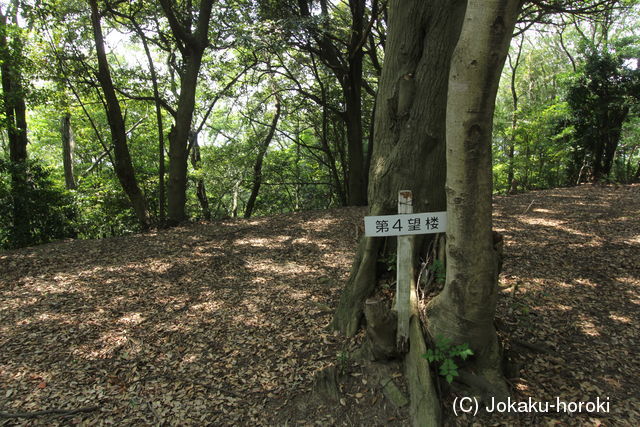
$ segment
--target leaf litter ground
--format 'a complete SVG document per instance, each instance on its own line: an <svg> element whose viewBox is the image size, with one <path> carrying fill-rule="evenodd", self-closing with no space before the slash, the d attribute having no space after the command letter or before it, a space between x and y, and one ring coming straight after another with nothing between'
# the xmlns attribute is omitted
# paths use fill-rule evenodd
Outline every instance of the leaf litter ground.
<svg viewBox="0 0 640 427"><path fill-rule="evenodd" d="M407 425L407 414L388 402L366 370L348 357L358 343L329 333L327 327L350 268L363 209L339 209L243 220L231 220L180 227L168 231L101 240L59 242L0 254L0 425L204 425ZM456 394L444 396L444 422L448 425L495 424L640 425L640 365L638 358L640 295L640 186L563 188L495 199L495 228L505 235L505 259L496 324L511 361L508 369L515 400L554 401L556 397L572 402L609 398L610 414L558 414L487 415L478 419L453 416L450 404ZM348 375L341 381L342 397L336 403L313 402L310 393L315 373L329 365L342 365ZM25 415L20 418L2 418L2 414Z"/></svg>

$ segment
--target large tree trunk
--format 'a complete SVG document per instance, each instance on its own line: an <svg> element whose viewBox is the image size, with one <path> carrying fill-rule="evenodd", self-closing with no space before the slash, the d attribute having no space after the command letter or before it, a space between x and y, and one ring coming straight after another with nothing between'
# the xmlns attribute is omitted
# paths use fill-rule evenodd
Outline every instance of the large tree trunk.
<svg viewBox="0 0 640 427"><path fill-rule="evenodd" d="M201 0L200 5L196 30L191 29L192 16L177 17L174 3L167 0L159 0L162 8L168 20L173 34L177 41L177 45L181 52L184 66L180 75L181 81L179 98L174 127L169 136L169 156L168 205L168 224L175 225L186 219L185 207L186 201L188 144L195 104L197 81L203 54L208 44L208 37L209 23L212 10L213 0Z"/></svg>
<svg viewBox="0 0 640 427"><path fill-rule="evenodd" d="M475 353L474 359L475 371L488 383L484 393L505 397L508 392L500 371L500 348L494 326L494 319L497 296L498 259L493 245L492 228L492 164L491 159L492 121L499 79L520 7L520 0L469 0L462 31L451 65L447 111L447 210L448 214L446 282L444 290L427 305L427 326L431 336L441 335L452 340L454 344L468 343Z"/></svg>
<svg viewBox="0 0 640 427"><path fill-rule="evenodd" d="M273 138L277 126L281 111L281 107L278 100L276 103L276 111L266 137L260 145L258 154L254 165L252 191L246 205L244 216L246 218L250 218L253 212L262 181L262 167L264 158L267 150Z"/></svg>
<svg viewBox="0 0 640 427"><path fill-rule="evenodd" d="M96 0L89 0L91 11L91 20L98 62L98 70L97 77L105 97L107 118L109 123L114 150L115 170L118 178L135 211L139 224L143 230L149 228L149 218L145 198L138 186L130 154L128 147L125 124L120 105L115 92L107 59L104 44L104 38L102 32L99 13Z"/></svg>
<svg viewBox="0 0 640 427"><path fill-rule="evenodd" d="M65 179L65 184L67 189L76 189L76 184L74 174L73 155L74 157L75 142L73 132L71 126L71 117L70 113L66 113L61 120L61 135L63 151L63 163Z"/></svg>
<svg viewBox="0 0 640 427"><path fill-rule="evenodd" d="M196 83L201 61L201 54L199 55L190 55L184 59L187 64L181 79L180 97L174 126L169 135L169 156L168 203L168 221L170 225L176 225L186 219L185 207L186 199L188 142L195 104Z"/></svg>
<svg viewBox="0 0 640 427"><path fill-rule="evenodd" d="M461 28L466 0L411 1L393 2L390 6L388 39L386 43L386 55L376 105L374 144L369 175L369 215L395 214L398 190L413 189L415 211L420 212L445 210L445 120L448 76L451 57ZM350 277L342 295L333 320L333 327L349 335L355 334L358 329L365 299L374 291L377 281L376 268L383 239L362 237ZM415 248L419 251L425 239L417 237Z"/></svg>

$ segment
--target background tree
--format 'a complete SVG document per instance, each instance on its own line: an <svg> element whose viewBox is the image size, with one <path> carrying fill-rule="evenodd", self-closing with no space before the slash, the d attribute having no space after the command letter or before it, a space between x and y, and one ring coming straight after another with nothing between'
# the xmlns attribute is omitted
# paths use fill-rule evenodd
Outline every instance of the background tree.
<svg viewBox="0 0 640 427"><path fill-rule="evenodd" d="M11 192L13 200L12 220L12 240L18 245L23 245L29 243L31 239L26 199L28 190L27 173L27 131L25 91L22 79L23 45L22 31L18 24L18 1L13 1L4 12L0 6L0 71L2 82L3 127L7 130L7 135L11 168Z"/></svg>
<svg viewBox="0 0 640 427"><path fill-rule="evenodd" d="M88 0L91 8L91 20L95 43L98 65L97 78L104 94L106 110L114 148L115 171L125 192L131 201L142 230L149 228L149 217L144 196L138 186L127 143L125 122L113 84L106 54L100 20L100 14L96 0Z"/></svg>
<svg viewBox="0 0 640 427"><path fill-rule="evenodd" d="M573 177L578 183L586 178L585 169L590 171L590 180L597 182L604 178L608 180L614 163L614 159L622 134L623 125L633 105L638 103L640 90L640 70L625 67L624 62L625 58L607 50L602 50L591 48L586 52L584 63L579 69L580 73L568 90L568 101L575 131L573 137L576 145L573 162Z"/></svg>
<svg viewBox="0 0 640 427"><path fill-rule="evenodd" d="M189 1L186 10L178 11L175 5L167 0L161 0L160 4L168 21L178 49L182 57L182 64L179 70L180 76L180 91L174 126L169 136L169 152L170 162L169 166L168 221L174 225L186 219L185 212L187 176L187 159L189 151L189 135L191 131L198 77L203 54L209 43L209 29L213 0L201 0L197 17L195 23Z"/></svg>

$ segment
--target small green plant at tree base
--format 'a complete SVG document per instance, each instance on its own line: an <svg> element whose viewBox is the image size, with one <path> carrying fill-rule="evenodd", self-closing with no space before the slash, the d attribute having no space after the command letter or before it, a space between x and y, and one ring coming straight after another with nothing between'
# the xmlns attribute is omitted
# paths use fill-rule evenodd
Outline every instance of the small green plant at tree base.
<svg viewBox="0 0 640 427"><path fill-rule="evenodd" d="M468 344L464 343L453 347L450 340L438 334L435 341L435 348L433 349L429 348L423 356L425 358L431 363L435 363L439 365L438 371L441 376L445 377L448 383L451 383L456 376L458 376L458 366L454 360L454 358L458 357L465 361L468 356L474 355L473 351L469 348Z"/></svg>
<svg viewBox="0 0 640 427"><path fill-rule="evenodd" d="M392 252L387 255L387 256L383 258L383 261L386 267L387 271L395 271L395 270L397 266L397 254L396 252Z"/></svg>
<svg viewBox="0 0 640 427"><path fill-rule="evenodd" d="M344 351L339 351L336 356L338 367L340 372L343 373L346 371L350 357L348 351L342 350Z"/></svg>
<svg viewBox="0 0 640 427"><path fill-rule="evenodd" d="M434 276L435 282L439 284L443 284L446 279L446 270L444 264L441 260L436 260L427 268L432 272Z"/></svg>

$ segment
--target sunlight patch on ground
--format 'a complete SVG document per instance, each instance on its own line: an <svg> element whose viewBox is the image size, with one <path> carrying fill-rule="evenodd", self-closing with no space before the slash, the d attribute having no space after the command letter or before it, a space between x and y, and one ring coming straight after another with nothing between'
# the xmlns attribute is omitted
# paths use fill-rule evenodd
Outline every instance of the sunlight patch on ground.
<svg viewBox="0 0 640 427"><path fill-rule="evenodd" d="M562 281L563 282L558 282L558 286L562 288L573 288L574 286L574 284L572 284Z"/></svg>
<svg viewBox="0 0 640 427"><path fill-rule="evenodd" d="M139 324L145 320L145 317L143 317L142 313L138 312L131 312L119 318L117 322L123 324L135 326L135 325Z"/></svg>
<svg viewBox="0 0 640 427"><path fill-rule="evenodd" d="M42 313L36 317L36 320L46 322L55 321L61 324L65 323L69 324L74 323L70 321L69 316L63 314L48 312L44 312L46 313Z"/></svg>
<svg viewBox="0 0 640 427"><path fill-rule="evenodd" d="M590 280L585 278L576 278L575 280L576 284L593 288L597 287L598 285Z"/></svg>
<svg viewBox="0 0 640 427"><path fill-rule="evenodd" d="M592 234L583 232L567 226L567 220L555 220L548 218L532 217L524 216L520 216L518 219L522 222L530 225L537 226L541 226L555 228L571 234L588 237L593 237Z"/></svg>
<svg viewBox="0 0 640 427"><path fill-rule="evenodd" d="M609 315L609 318L615 321L626 324L631 324L632 320L627 316L626 316L613 313Z"/></svg>
<svg viewBox="0 0 640 427"><path fill-rule="evenodd" d="M628 243L633 245L638 244L640 244L640 235L637 235L633 237L628 239L624 240L625 243Z"/></svg>
<svg viewBox="0 0 640 427"><path fill-rule="evenodd" d="M283 272L304 273L312 273L316 271L315 269L305 264L296 263L296 262L287 261L283 264L267 263L266 262L260 263L250 263L249 267L248 269L255 273L259 275L264 274L282 274Z"/></svg>
<svg viewBox="0 0 640 427"><path fill-rule="evenodd" d="M581 329L584 334L591 336L599 336L601 335L596 326L593 322L581 316L582 318L581 320L577 322L577 324Z"/></svg>
<svg viewBox="0 0 640 427"><path fill-rule="evenodd" d="M206 313L210 313L218 311L222 305L219 301L206 300L205 302L194 304L189 307L189 312Z"/></svg>
<svg viewBox="0 0 640 427"><path fill-rule="evenodd" d="M638 281L639 277L629 276L619 276L621 277L616 277L616 280L624 284L629 285L640 285L640 281Z"/></svg>
<svg viewBox="0 0 640 427"><path fill-rule="evenodd" d="M234 240L234 244L239 245L246 245L258 247L263 247L274 248L281 246L273 243L281 243L287 241L291 236L285 236L281 235L267 238L250 237L248 238L239 238Z"/></svg>
<svg viewBox="0 0 640 427"><path fill-rule="evenodd" d="M115 350L122 347L128 343L127 330L110 330L105 332L104 332L96 342L92 342L78 346L72 351L74 355L88 359L102 359L108 357L113 354Z"/></svg>

